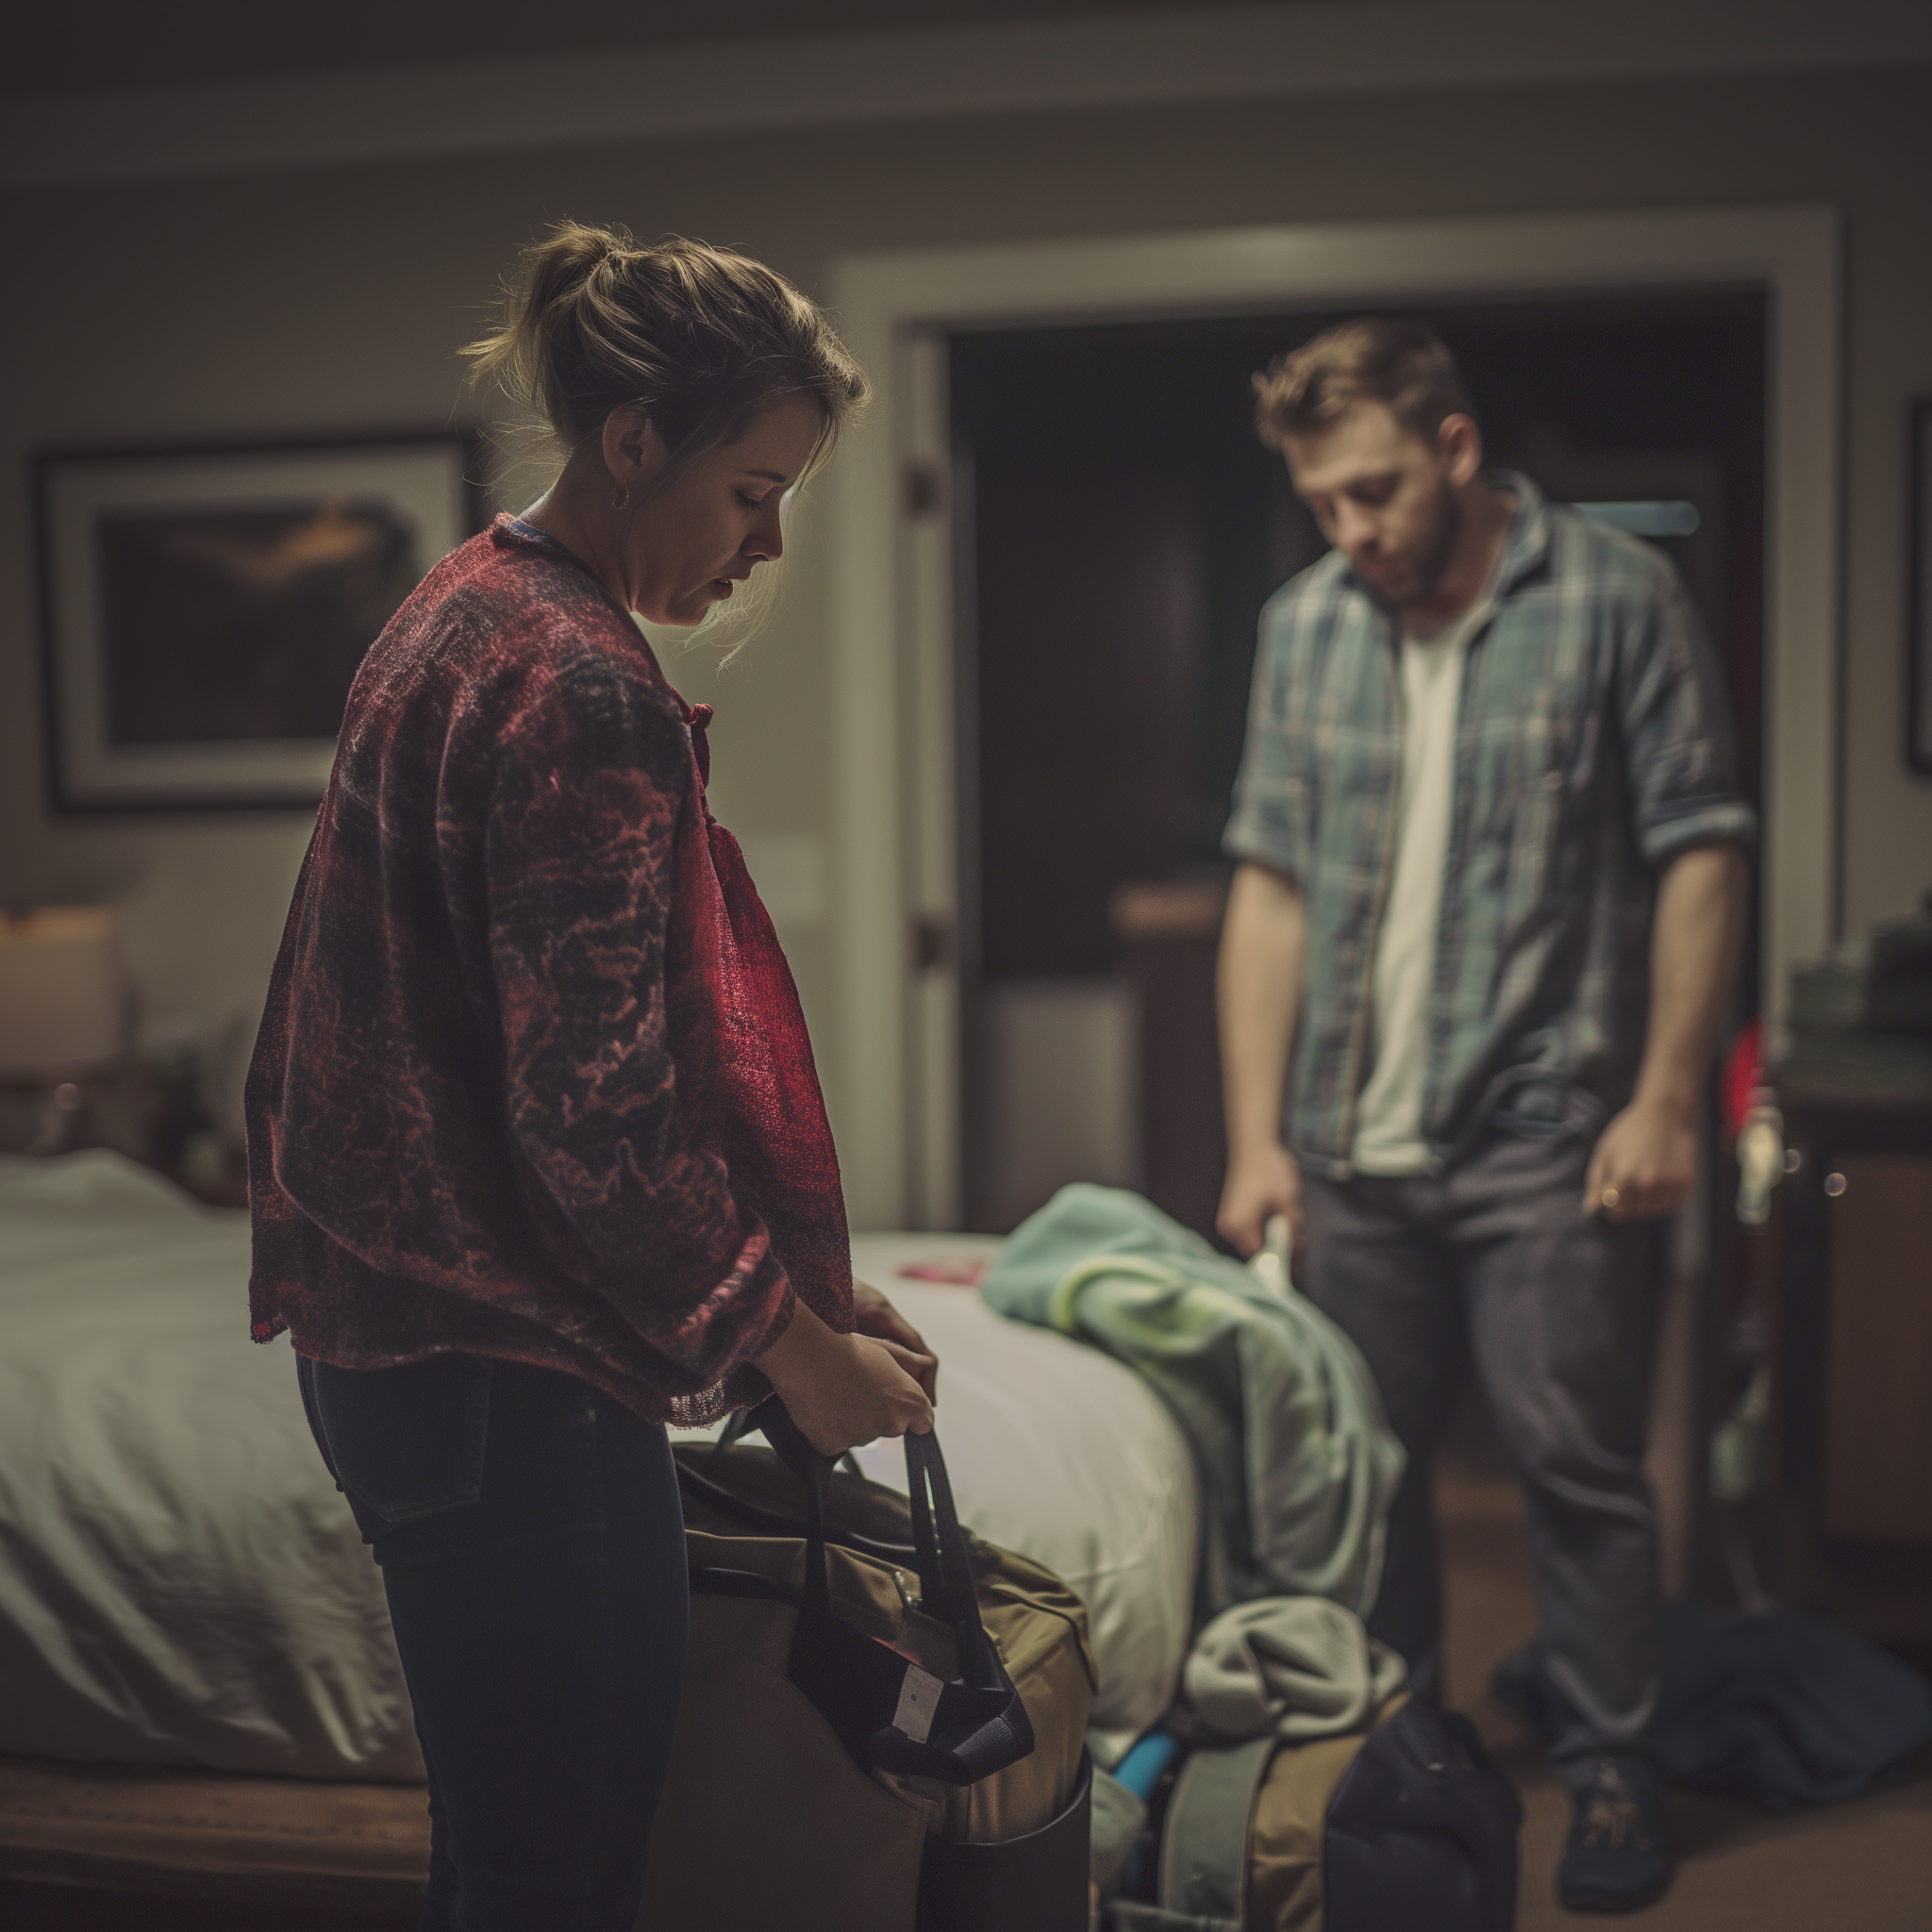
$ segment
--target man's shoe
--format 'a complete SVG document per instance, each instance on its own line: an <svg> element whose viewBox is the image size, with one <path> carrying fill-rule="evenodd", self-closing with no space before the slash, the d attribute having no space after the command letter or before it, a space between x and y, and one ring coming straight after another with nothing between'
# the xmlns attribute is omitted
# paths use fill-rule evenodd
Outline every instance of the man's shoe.
<svg viewBox="0 0 1932 1932"><path fill-rule="evenodd" d="M1659 1898L1668 1887L1673 1869L1664 1828L1664 1788L1651 1760L1629 1753L1592 1757L1572 1768L1566 1778L1575 1797L1575 1814L1557 1875L1559 1903L1574 1910L1624 1911L1639 1909Z"/></svg>

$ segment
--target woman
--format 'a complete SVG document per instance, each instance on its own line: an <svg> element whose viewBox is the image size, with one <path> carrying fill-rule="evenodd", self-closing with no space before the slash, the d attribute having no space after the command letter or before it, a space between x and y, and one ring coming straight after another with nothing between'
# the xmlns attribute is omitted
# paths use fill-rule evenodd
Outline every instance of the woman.
<svg viewBox="0 0 1932 1932"><path fill-rule="evenodd" d="M836 1161L791 976L732 841L705 808L705 710L682 704L631 619L691 626L782 550L782 500L828 453L866 383L818 311L782 278L742 257L684 241L642 248L618 234L566 224L530 252L502 327L469 353L541 408L569 453L553 488L519 520L504 517L434 568L369 652L347 702L334 770L277 958L248 1089L256 1339L291 1331L312 1429L381 1567L428 1774L433 1844L421 1925L570 1932L631 1926L675 1714L689 1607L680 1507L663 1424L705 1422L773 1388L822 1451L930 1425L934 1358L881 1295L853 1285Z"/></svg>

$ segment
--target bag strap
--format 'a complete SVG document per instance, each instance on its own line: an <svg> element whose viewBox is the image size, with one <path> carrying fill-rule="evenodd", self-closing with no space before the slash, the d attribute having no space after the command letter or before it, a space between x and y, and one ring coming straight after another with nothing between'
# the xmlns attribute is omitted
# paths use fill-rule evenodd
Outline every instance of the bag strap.
<svg viewBox="0 0 1932 1932"><path fill-rule="evenodd" d="M1258 1793L1281 1740L1272 1734L1230 1747L1198 1749L1190 1755L1176 1779L1162 1825L1158 1891L1160 1907L1188 1924L1226 1922L1240 1927L1245 1915L1251 1826Z"/></svg>
<svg viewBox="0 0 1932 1932"><path fill-rule="evenodd" d="M715 1461L715 1452L704 1456L702 1470L681 1454L676 1458L676 1473L681 1489L694 1501L747 1528L774 1536L804 1539L808 1528L803 1517L763 1507L741 1496L704 1473ZM826 1544L849 1548L896 1567L916 1568L916 1552L911 1544L875 1537L828 1520L825 1526Z"/></svg>
<svg viewBox="0 0 1932 1932"><path fill-rule="evenodd" d="M797 1475L805 1487L807 1503L804 1601L807 1610L828 1617L831 1613L826 1547L825 1503L833 1459L817 1451L792 1420L775 1393L751 1410L745 1431L761 1430L783 1463Z"/></svg>
<svg viewBox="0 0 1932 1932"><path fill-rule="evenodd" d="M798 1608L803 1603L803 1591L783 1580L725 1566L693 1565L689 1570L689 1586L693 1594L720 1595L774 1602Z"/></svg>
<svg viewBox="0 0 1932 1932"><path fill-rule="evenodd" d="M1116 1932L1244 1932L1241 1922L1221 1917L1174 1913L1160 1906L1118 1898L1107 1907L1104 1921Z"/></svg>

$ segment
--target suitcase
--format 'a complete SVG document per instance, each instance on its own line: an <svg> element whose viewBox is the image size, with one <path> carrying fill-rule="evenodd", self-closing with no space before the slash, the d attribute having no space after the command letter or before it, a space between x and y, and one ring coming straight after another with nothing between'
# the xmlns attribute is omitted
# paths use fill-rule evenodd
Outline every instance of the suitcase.
<svg viewBox="0 0 1932 1932"><path fill-rule="evenodd" d="M1050 1572L968 1536L959 1526L935 1439L907 1438L909 1497L831 1469L769 1404L754 1413L775 1447L679 1445L693 1616L684 1697L664 1798L654 1829L639 1927L693 1932L1085 1932L1089 1918L1089 1769L1083 1740L1093 1678L1082 1605Z"/></svg>

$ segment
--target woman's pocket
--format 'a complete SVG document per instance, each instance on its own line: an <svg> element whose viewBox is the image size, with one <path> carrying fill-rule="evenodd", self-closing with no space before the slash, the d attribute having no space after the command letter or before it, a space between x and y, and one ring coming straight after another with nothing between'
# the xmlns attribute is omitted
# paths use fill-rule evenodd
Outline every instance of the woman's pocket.
<svg viewBox="0 0 1932 1932"><path fill-rule="evenodd" d="M352 1502L389 1529L477 1502L482 1493L493 1364L483 1357L447 1356L392 1368L354 1371L306 1359L301 1366L312 1421L326 1459Z"/></svg>

